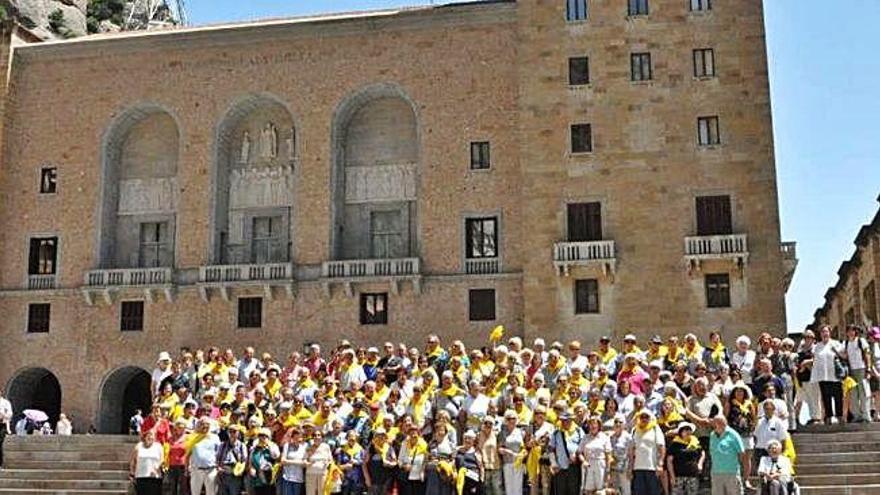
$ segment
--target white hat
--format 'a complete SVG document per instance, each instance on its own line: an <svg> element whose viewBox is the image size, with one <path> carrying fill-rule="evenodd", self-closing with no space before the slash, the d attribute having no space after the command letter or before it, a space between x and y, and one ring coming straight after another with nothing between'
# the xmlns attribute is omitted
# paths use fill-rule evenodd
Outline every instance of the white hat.
<svg viewBox="0 0 880 495"><path fill-rule="evenodd" d="M370 347L367 349L367 353L377 353L378 355L379 351L378 348L374 347Z"/></svg>
<svg viewBox="0 0 880 495"><path fill-rule="evenodd" d="M546 346L545 342L543 338L536 338L534 341L533 345L536 346L540 346L544 347Z"/></svg>
<svg viewBox="0 0 880 495"><path fill-rule="evenodd" d="M680 422L675 431L680 433L683 428L689 428L692 432L696 430L696 426L694 424L687 422Z"/></svg>
<svg viewBox="0 0 880 495"><path fill-rule="evenodd" d="M160 352L158 358L157 357L157 362L166 361L170 361L172 360L170 355L168 352L162 351L164 352Z"/></svg>
<svg viewBox="0 0 880 495"><path fill-rule="evenodd" d="M626 334L623 340L626 341L630 340L635 341L637 341L637 338L632 334Z"/></svg>
<svg viewBox="0 0 880 495"><path fill-rule="evenodd" d="M751 342L750 338L748 336L742 335L736 339L736 343L738 344L743 343L748 346L750 346Z"/></svg>

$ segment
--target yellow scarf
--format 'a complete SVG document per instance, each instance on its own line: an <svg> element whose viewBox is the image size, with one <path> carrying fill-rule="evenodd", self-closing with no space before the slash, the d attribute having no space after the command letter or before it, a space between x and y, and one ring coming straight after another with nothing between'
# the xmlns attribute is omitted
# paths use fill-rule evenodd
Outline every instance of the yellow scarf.
<svg viewBox="0 0 880 495"><path fill-rule="evenodd" d="M677 435L673 438L673 442L685 445L686 450L698 450L701 448L698 439L692 434L687 442L681 436Z"/></svg>
<svg viewBox="0 0 880 495"><path fill-rule="evenodd" d="M653 419L646 424L643 428L641 421L636 421L635 429L639 434L643 435L647 432L652 430L657 427L657 421Z"/></svg>
<svg viewBox="0 0 880 495"><path fill-rule="evenodd" d="M462 395L466 393L454 383L446 389L441 389L440 392L443 395L449 398Z"/></svg>
<svg viewBox="0 0 880 495"><path fill-rule="evenodd" d="M443 352L443 348L441 346L437 345L433 350L427 353L427 357L433 358L437 358L441 356Z"/></svg>
<svg viewBox="0 0 880 495"><path fill-rule="evenodd" d="M684 420L681 414L674 408L665 416L660 416L657 423L666 427L669 427Z"/></svg>
<svg viewBox="0 0 880 495"><path fill-rule="evenodd" d="M658 348L656 352L655 352L649 348L646 356L648 361L653 361L657 359L664 358L668 353L668 348L664 345L661 344Z"/></svg>
<svg viewBox="0 0 880 495"><path fill-rule="evenodd" d="M420 427L423 426L425 408L424 406L428 398L426 394L422 393L419 398L412 398L415 400L411 404L413 418L414 424Z"/></svg>
<svg viewBox="0 0 880 495"><path fill-rule="evenodd" d="M693 359L697 359L701 357L703 350L702 346L697 343L692 348L689 352L687 348L684 349L685 355L688 360Z"/></svg>
<svg viewBox="0 0 880 495"><path fill-rule="evenodd" d="M208 436L204 433L190 433L183 441L183 446L185 451L188 456L194 447L200 442Z"/></svg>
<svg viewBox="0 0 880 495"><path fill-rule="evenodd" d="M333 491L335 484L343 477L343 472L335 462L331 462L326 475L323 486L323 495L330 495Z"/></svg>
<svg viewBox="0 0 880 495"><path fill-rule="evenodd" d="M604 412L605 408L605 401L600 399L594 402L590 401L587 406L590 413L590 415L600 415Z"/></svg>
<svg viewBox="0 0 880 495"><path fill-rule="evenodd" d="M421 437L417 437L414 446L412 439L408 438L406 442L407 448L409 450L410 458L412 459L420 455L426 454L428 449L428 445L426 441Z"/></svg>
<svg viewBox="0 0 880 495"><path fill-rule="evenodd" d="M526 462L526 469L528 476L529 482L533 484L537 481L540 467L540 458L542 454L542 447L539 445L535 445L529 452Z"/></svg>
<svg viewBox="0 0 880 495"><path fill-rule="evenodd" d="M360 444L356 443L352 445L346 444L342 446L342 450L348 455L350 459L355 459L361 453L363 449Z"/></svg>
<svg viewBox="0 0 880 495"><path fill-rule="evenodd" d="M735 399L731 399L731 403L737 407L743 415L752 415L751 401L747 400L740 403Z"/></svg>
<svg viewBox="0 0 880 495"><path fill-rule="evenodd" d="M383 462L386 460L386 456L389 449L389 445L387 441L380 444L378 438L373 440L372 445L380 455Z"/></svg>
<svg viewBox="0 0 880 495"><path fill-rule="evenodd" d="M713 362L717 363L721 363L724 357L726 349L723 344L720 343L712 350L711 355Z"/></svg>
<svg viewBox="0 0 880 495"><path fill-rule="evenodd" d="M604 352L600 349L596 351L603 363L607 365L611 362L618 356L618 352L614 348L609 346L607 351Z"/></svg>
<svg viewBox="0 0 880 495"><path fill-rule="evenodd" d="M678 356L681 349L677 344L675 347L668 347L667 355L666 356L666 360L672 363L676 363L678 360Z"/></svg>

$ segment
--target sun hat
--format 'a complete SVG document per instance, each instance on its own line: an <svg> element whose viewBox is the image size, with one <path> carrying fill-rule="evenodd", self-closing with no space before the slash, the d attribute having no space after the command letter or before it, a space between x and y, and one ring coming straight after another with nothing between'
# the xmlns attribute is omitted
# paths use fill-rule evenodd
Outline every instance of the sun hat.
<svg viewBox="0 0 880 495"><path fill-rule="evenodd" d="M687 422L683 422L678 425L678 426L676 430L679 434L683 428L689 428L692 432L696 430L696 426L694 424Z"/></svg>
<svg viewBox="0 0 880 495"><path fill-rule="evenodd" d="M163 352L160 352L158 357L157 360L157 364L158 362L167 361L172 361L171 357L169 353L165 351L161 351Z"/></svg>

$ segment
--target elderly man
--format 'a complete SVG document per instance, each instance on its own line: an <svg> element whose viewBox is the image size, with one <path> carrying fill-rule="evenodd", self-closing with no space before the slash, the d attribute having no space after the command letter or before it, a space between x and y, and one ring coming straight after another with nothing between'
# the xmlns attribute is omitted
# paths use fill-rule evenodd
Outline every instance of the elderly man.
<svg viewBox="0 0 880 495"><path fill-rule="evenodd" d="M787 457L781 455L782 447L781 443L777 440L772 440L768 445L768 455L761 458L759 462L758 473L767 489L768 495L788 495L794 492L792 484L793 480L793 470L791 462Z"/></svg>
<svg viewBox="0 0 880 495"><path fill-rule="evenodd" d="M716 416L723 413L723 406L716 395L709 393L708 386L708 381L704 376L694 381L692 389L692 395L688 398L685 414L687 420L693 422L696 426L694 434L698 439L704 451L708 451L710 442L710 432L713 426L712 419ZM713 461L711 455L704 464L703 478L705 478L710 470Z"/></svg>
<svg viewBox="0 0 880 495"><path fill-rule="evenodd" d="M211 419L203 416L199 421L194 442L185 457L184 462L189 467L190 475L190 488L192 494L199 494L204 486L206 495L215 495L216 491L217 465L217 454L221 443L219 437L211 431Z"/></svg>
<svg viewBox="0 0 880 495"><path fill-rule="evenodd" d="M722 415L717 415L712 420L713 429L710 435L710 456L712 460L711 473L711 481L712 495L743 495L743 478L748 479L750 468L742 438L737 432L728 426L726 418Z"/></svg>
<svg viewBox="0 0 880 495"><path fill-rule="evenodd" d="M578 453L578 449L585 435L582 429L573 421L573 417L569 411L563 411L559 416L560 426L552 435L549 443L550 457L550 469L553 476L552 481L553 493L562 494L578 494L581 490L581 474L582 460Z"/></svg>

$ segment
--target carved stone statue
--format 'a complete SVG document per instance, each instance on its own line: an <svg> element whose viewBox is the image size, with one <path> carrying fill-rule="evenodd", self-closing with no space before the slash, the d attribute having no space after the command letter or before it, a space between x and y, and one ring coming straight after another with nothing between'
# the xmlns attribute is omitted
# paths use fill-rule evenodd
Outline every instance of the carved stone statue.
<svg viewBox="0 0 880 495"><path fill-rule="evenodd" d="M287 139L286 139L287 155L288 160L292 163L295 158L295 153L296 133L295 128L292 127L290 130L290 133Z"/></svg>
<svg viewBox="0 0 880 495"><path fill-rule="evenodd" d="M250 156L251 139L248 131L245 131L242 138L240 154L240 163L244 164L248 163Z"/></svg>
<svg viewBox="0 0 880 495"><path fill-rule="evenodd" d="M274 158L277 156L278 146L278 136L276 127L271 123L267 123L265 127L261 132L260 141L260 154L262 158Z"/></svg>

